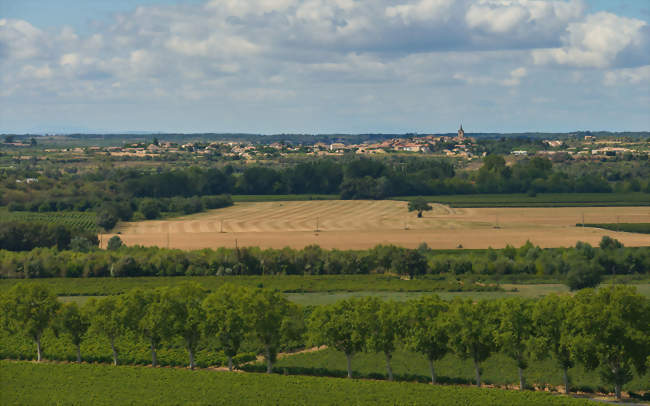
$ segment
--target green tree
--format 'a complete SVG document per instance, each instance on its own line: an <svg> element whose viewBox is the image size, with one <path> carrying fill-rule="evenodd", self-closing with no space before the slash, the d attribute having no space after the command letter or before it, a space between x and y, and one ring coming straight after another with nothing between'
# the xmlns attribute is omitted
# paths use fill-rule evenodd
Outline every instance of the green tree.
<svg viewBox="0 0 650 406"><path fill-rule="evenodd" d="M406 249L400 251L396 259L392 263L393 270L400 275L407 275L412 279L417 276L426 274L428 267L427 258L418 250Z"/></svg>
<svg viewBox="0 0 650 406"><path fill-rule="evenodd" d="M124 244L119 236L115 235L116 236L111 237L108 242L107 245L107 249L110 250L117 250Z"/></svg>
<svg viewBox="0 0 650 406"><path fill-rule="evenodd" d="M309 323L309 329L312 339L315 343L320 345L324 344L344 353L347 359L347 366L348 378L352 378L352 359L355 354L363 350L368 336L368 321L360 311L365 299L350 299L339 301L333 305L325 306L321 306L315 309L310 318Z"/></svg>
<svg viewBox="0 0 650 406"><path fill-rule="evenodd" d="M635 288L617 285L595 291L591 289L578 292L575 297L575 305L569 314L568 321L573 328L574 343L578 357L588 369L600 368L603 380L614 385L617 399L621 399L622 386L632 379L632 365L639 375L644 374L648 366L647 360L650 355L650 299L638 294Z"/></svg>
<svg viewBox="0 0 650 406"><path fill-rule="evenodd" d="M81 353L80 346L86 333L90 326L90 321L88 315L84 312L82 312L78 305L74 302L69 302L62 305L57 315L55 324L54 325L56 334L63 333L69 336L76 348L77 358L77 362L81 363Z"/></svg>
<svg viewBox="0 0 650 406"><path fill-rule="evenodd" d="M406 321L406 335L407 345L413 350L426 356L430 366L431 378L432 384L436 384L436 375L434 366L434 362L443 358L449 351L448 340L449 342L449 327L445 315L449 308L447 302L443 301L436 296L425 296L409 303L403 316Z"/></svg>
<svg viewBox="0 0 650 406"><path fill-rule="evenodd" d="M125 310L125 318L128 328L140 335L149 343L153 368L157 365L157 350L163 340L172 336L172 321L170 318L172 311L169 300L162 300L167 297L166 293L169 289L165 287L146 291L138 288L133 289L124 295L123 299Z"/></svg>
<svg viewBox="0 0 650 406"><path fill-rule="evenodd" d="M118 365L118 350L115 343L116 339L124 333L127 327L125 322L124 309L121 296L108 296L100 299L91 298L86 305L91 323L89 329L92 333L105 336L109 339L111 347L113 360L113 365Z"/></svg>
<svg viewBox="0 0 650 406"><path fill-rule="evenodd" d="M569 262L569 271L566 277L566 284L570 289L572 291L588 288L596 287L602 282L602 272L600 266L593 261L577 260L573 261Z"/></svg>
<svg viewBox="0 0 650 406"><path fill-rule="evenodd" d="M278 292L262 289L257 289L250 292L244 301L248 324L252 333L261 345L267 365L267 373L271 373L278 352L282 344L301 335L301 327L295 322L298 312L297 306L288 301L285 296Z"/></svg>
<svg viewBox="0 0 650 406"><path fill-rule="evenodd" d="M393 381L393 374L391 366L391 360L399 339L403 333L404 329L404 319L402 316L397 303L392 301L387 302L376 298L370 298L363 303L360 310L361 316L368 321L368 329L369 333L366 342L366 346L368 350L384 354L386 362L387 375L389 380Z"/></svg>
<svg viewBox="0 0 650 406"><path fill-rule="evenodd" d="M116 214L112 211L107 210L103 209L103 210L99 211L96 218L96 224L101 227L106 231L109 231L114 228L117 223L119 219Z"/></svg>
<svg viewBox="0 0 650 406"><path fill-rule="evenodd" d="M0 308L2 311L2 318L3 326L9 331L13 333L24 333L30 337L36 345L37 351L37 361L42 361L42 352L41 339L44 332L52 323L60 306L59 302L56 295L44 286L39 284L17 284L8 291L2 298L0 302Z"/></svg>
<svg viewBox="0 0 650 406"><path fill-rule="evenodd" d="M432 206L428 204L428 203L424 198L420 197L419 197L409 201L408 206L408 212L417 211L417 217L421 219L423 211L428 211L432 210Z"/></svg>
<svg viewBox="0 0 650 406"><path fill-rule="evenodd" d="M186 283L175 287L167 291L162 300L167 302L172 332L183 339L187 351L189 356L189 366L192 370L195 366L195 354L198 346L203 335L204 328L205 314L202 303L207 294L206 290L196 283Z"/></svg>
<svg viewBox="0 0 650 406"><path fill-rule="evenodd" d="M245 288L229 284L224 284L218 290L206 297L203 306L205 313L205 321L206 335L214 336L223 350L228 359L228 367L231 372L233 368L233 357L237 355L244 340L248 329L244 307L244 301L249 293Z"/></svg>
<svg viewBox="0 0 650 406"><path fill-rule="evenodd" d="M530 353L531 341L533 333L532 312L532 305L530 301L522 298L515 297L503 300L499 302L498 317L499 325L495 332L496 342L502 352L509 356L516 362L518 369L520 385L520 390L525 390L525 381L523 372L528 366L528 361Z"/></svg>
<svg viewBox="0 0 650 406"><path fill-rule="evenodd" d="M451 348L461 359L472 359L474 363L476 376L476 384L479 388L481 384L481 373L480 364L484 361L496 350L496 346L493 333L497 329L497 325L495 314L495 306L493 303L483 300L476 303L469 299L464 301L458 299L452 303L449 315L449 328Z"/></svg>
<svg viewBox="0 0 650 406"><path fill-rule="evenodd" d="M146 219L154 219L160 217L160 205L155 200L151 199L143 199L139 205L139 209Z"/></svg>
<svg viewBox="0 0 650 406"><path fill-rule="evenodd" d="M563 372L563 380L566 394L570 393L568 370L574 366L574 355L572 342L573 336L567 317L572 308L574 301L570 296L549 295L536 302L533 308L532 315L533 326L535 334L533 340L532 348L536 358L541 359L551 356L556 362Z"/></svg>

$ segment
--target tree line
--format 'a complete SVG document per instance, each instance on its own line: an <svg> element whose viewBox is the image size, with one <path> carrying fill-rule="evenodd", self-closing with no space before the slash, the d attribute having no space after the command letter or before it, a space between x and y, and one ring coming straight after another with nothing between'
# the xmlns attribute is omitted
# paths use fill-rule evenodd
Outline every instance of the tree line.
<svg viewBox="0 0 650 406"><path fill-rule="evenodd" d="M41 337L48 328L67 335L77 351L77 361L81 362L80 343L90 334L102 335L109 339L114 366L118 364L119 352L114 340L127 331L135 332L148 343L153 367L157 365L157 351L163 343L175 337L181 339L187 352L189 368L195 367L194 352L201 341L212 338L227 356L229 369L233 368L232 359L238 354L245 339L252 338L256 344L256 351L263 356L270 374L279 350L291 343L327 346L346 354L348 377L352 377L353 356L361 351L385 355L387 379L392 380L391 357L397 348L406 348L424 355L430 363L431 382L436 384L436 362L449 353L474 361L477 387L481 385L481 364L497 351L506 354L516 362L522 391L526 386L524 373L531 360L552 358L563 371L565 391L569 392L568 370L579 362L589 370L600 369L602 380L615 386L616 396L620 399L623 385L631 380L634 373L645 374L650 362L650 300L629 287L613 286L597 290L585 289L572 296L552 295L536 300L515 297L489 301L455 300L447 303L436 296L424 297L406 302L387 302L371 297L342 300L332 305L301 309L278 292L225 285L211 294L194 283L151 290L134 289L123 295L92 299L81 307L74 303L61 304L55 295L42 286L19 284L3 295L0 301L3 327L13 332L22 332L32 339L36 347L38 362L42 359Z"/></svg>
<svg viewBox="0 0 650 406"><path fill-rule="evenodd" d="M626 179L611 182L601 173L594 171L572 172L557 168L548 158L534 157L508 165L502 155L489 155L484 158L482 167L476 171L456 171L452 160L411 157L361 158L344 157L339 159L325 158L280 165L251 165L216 167L186 167L145 169L139 168L107 168L85 173L62 173L58 171L35 172L30 175L39 178L37 183L16 183L17 175L8 175L0 185L0 202L14 210L41 211L84 210L98 210L104 206L129 206L124 212L140 211L141 198L154 199L164 205L162 198L192 198L229 194L254 195L299 194L337 194L344 199L381 199L393 196L407 196L488 193L573 193L625 191L650 191L650 182ZM192 202L183 202L181 211L192 210ZM625 183L630 187L618 188L618 183Z"/></svg>
<svg viewBox="0 0 650 406"><path fill-rule="evenodd" d="M19 252L8 251L8 241L20 234L18 230L5 239L0 236L0 276L10 278L176 276L294 275L395 274L411 278L444 276L505 279L521 277L564 279L572 290L599 285L604 276L647 274L650 269L650 247L625 247L618 240L605 236L597 247L581 242L570 248L543 249L529 242L518 248L510 246L506 248L468 251L438 251L429 249L425 243L415 250L391 245L380 245L368 250L326 250L314 244L301 249L262 249L258 247L221 248L187 251L154 247L124 246L117 235L110 239L107 250L77 246L75 250L59 250L53 243L51 248L40 248Z"/></svg>

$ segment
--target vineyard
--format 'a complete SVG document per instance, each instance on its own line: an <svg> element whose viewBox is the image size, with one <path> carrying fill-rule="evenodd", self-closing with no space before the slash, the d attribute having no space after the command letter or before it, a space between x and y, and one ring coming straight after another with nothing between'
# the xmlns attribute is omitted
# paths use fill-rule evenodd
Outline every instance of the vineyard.
<svg viewBox="0 0 650 406"><path fill-rule="evenodd" d="M264 404L301 405L307 402L311 405L340 404L371 405L379 404L474 405L590 405L591 401L546 393L510 391L451 386L437 386L398 382L387 382L307 377L252 374L236 374L203 370L195 371L180 369L133 367L124 366L114 367L101 365L47 364L38 365L26 362L0 361L0 378L4 389L0 395L3 404L90 404L97 405L130 404L257 405Z"/></svg>
<svg viewBox="0 0 650 406"><path fill-rule="evenodd" d="M18 211L8 211L5 209L0 209L0 215L3 221L38 222L49 224L68 226L75 229L87 231L96 231L97 227L95 221L95 214L88 212L46 212L42 213L38 212Z"/></svg>

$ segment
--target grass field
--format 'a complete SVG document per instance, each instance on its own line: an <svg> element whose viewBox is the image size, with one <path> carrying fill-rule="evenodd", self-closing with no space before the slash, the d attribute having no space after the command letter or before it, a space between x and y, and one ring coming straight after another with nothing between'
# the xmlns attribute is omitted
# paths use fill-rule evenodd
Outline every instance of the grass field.
<svg viewBox="0 0 650 406"><path fill-rule="evenodd" d="M403 280L397 277L388 275L328 275L324 276L296 275L284 276L200 276L108 278L54 278L32 279L0 279L0 292L10 288L17 283L33 283L44 284L60 296L93 295L109 295L122 293L135 287L152 288L163 286L171 286L186 282L195 282L212 291L225 283L231 283L251 287L261 287L278 290L286 293L297 292L350 292L371 290L375 291L408 292L415 292L458 291L463 289L486 290L495 289L465 284L460 284L454 280L441 280L429 279Z"/></svg>
<svg viewBox="0 0 650 406"><path fill-rule="evenodd" d="M330 349L304 353L280 359L276 364L277 369L288 368L309 368L329 370L336 374L345 374L346 366L346 358L343 353ZM483 371L482 379L489 384L518 386L518 373L515 361L502 354L493 354L482 366ZM475 375L473 360L463 360L452 354L449 354L436 363L436 371L441 381L464 382L471 383ZM430 380L429 363L423 355L399 349L393 356L391 363L394 373L403 377L415 375L423 377L423 381ZM549 386L556 387L562 385L562 372L552 360L533 361L525 372L526 383L540 387ZM384 354L361 353L355 355L352 362L353 370L363 376L386 376L386 367ZM572 388L582 388L600 392L608 392L614 389L602 383L598 371L588 371L579 365L569 371ZM649 389L650 372L643 376L635 376L634 380L624 387L625 390L644 391Z"/></svg>
<svg viewBox="0 0 650 406"><path fill-rule="evenodd" d="M424 241L433 249L474 248L501 248L507 245L521 246L528 240L542 247L573 246L579 240L596 245L605 234L617 238L627 246L650 246L650 236L590 228L576 227L577 223L608 223L620 222L633 223L650 223L650 207L482 208L454 208L434 203L433 210L425 213L423 218L417 218L416 213L407 211L407 203L398 201L334 201L253 202L236 203L234 206L170 220L160 220L123 223L115 230L127 245L167 246L185 249L207 248L221 246L259 246L263 248L302 247L313 244L326 248L351 249L367 249L379 244L394 244L414 248Z"/></svg>
<svg viewBox="0 0 650 406"><path fill-rule="evenodd" d="M490 194L426 196L425 199L431 202L447 204L453 207L571 207L580 206L584 207L595 206L650 206L650 194L644 193L540 193L533 197L526 194ZM393 200L411 200L416 197L395 197Z"/></svg>
<svg viewBox="0 0 650 406"><path fill-rule="evenodd" d="M326 378L231 373L215 371L136 367L115 367L100 365L46 364L0 361L0 379L3 389L0 393L1 403L5 405L84 404L100 405L131 404L256 405L414 405L418 404L441 405L589 405L590 401L545 393L510 391L495 389L448 386L436 386L413 383L404 383Z"/></svg>
<svg viewBox="0 0 650 406"><path fill-rule="evenodd" d="M5 208L0 208L0 218L4 221L33 221L54 224L60 224L83 230L94 231L98 228L95 223L95 214L87 212L46 212L42 213L36 212L14 211L14 212L9 211Z"/></svg>

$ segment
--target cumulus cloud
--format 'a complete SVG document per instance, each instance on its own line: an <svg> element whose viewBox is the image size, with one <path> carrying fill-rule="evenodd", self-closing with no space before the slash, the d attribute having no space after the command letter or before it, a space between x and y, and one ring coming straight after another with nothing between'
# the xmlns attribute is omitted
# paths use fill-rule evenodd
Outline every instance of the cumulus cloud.
<svg viewBox="0 0 650 406"><path fill-rule="evenodd" d="M22 20L0 18L0 97L29 101L38 96L55 101L150 100L178 96L186 100L229 100L235 103L280 102L314 100L313 93L328 94L321 100L334 100L353 86L372 86L347 98L357 100L364 94L372 94L365 104L391 103L388 93L439 86L444 89L461 86L525 88L553 76L553 71L573 70L568 77L581 76L583 70L599 70L598 80L610 86L647 81L650 52L650 29L645 21L604 12L588 15L583 0L211 0L197 5L141 6L132 11L115 15L113 20L83 35L68 27L44 30Z"/></svg>
<svg viewBox="0 0 650 406"><path fill-rule="evenodd" d="M567 33L563 40L564 46L557 48L534 51L533 55L537 64L553 63L579 67L594 67L599 68L611 66L618 62L626 63L618 57L626 54L650 54L650 46L648 24L641 20L618 16L614 14L605 12L599 13L587 16L583 21L570 23L566 29Z"/></svg>

